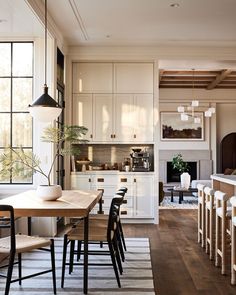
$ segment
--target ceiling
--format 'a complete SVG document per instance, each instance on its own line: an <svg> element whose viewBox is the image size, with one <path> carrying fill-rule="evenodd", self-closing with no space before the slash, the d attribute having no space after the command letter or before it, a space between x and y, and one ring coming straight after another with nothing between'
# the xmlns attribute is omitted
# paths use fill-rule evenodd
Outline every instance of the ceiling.
<svg viewBox="0 0 236 295"><path fill-rule="evenodd" d="M190 45L236 46L236 19L235 15L236 7L236 0L230 0L118 0L48 0L48 12L57 25L66 42L70 46L153 46L163 45L167 46ZM236 62L210 61L160 61L160 88L191 88L193 83L192 69L195 69L194 86L201 88L225 88L236 88ZM41 23L29 7L29 3L34 2L38 3L44 0L0 0L0 38L28 37L43 36L43 28Z"/></svg>

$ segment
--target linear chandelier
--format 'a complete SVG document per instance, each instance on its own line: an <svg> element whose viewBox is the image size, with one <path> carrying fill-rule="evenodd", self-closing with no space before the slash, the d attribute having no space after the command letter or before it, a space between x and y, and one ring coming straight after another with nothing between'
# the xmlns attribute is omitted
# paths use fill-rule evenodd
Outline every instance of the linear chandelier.
<svg viewBox="0 0 236 295"><path fill-rule="evenodd" d="M200 105L198 100L193 99L190 104L184 105L183 104L177 107L177 110L180 114L182 122L183 121L187 121L190 119L188 118L193 118L194 123L201 123L201 116L196 112L198 107ZM210 107L204 112L204 116L207 117L212 117L212 113L213 115L215 113L215 109L214 107ZM193 76L192 83L192 98L194 98L194 69L192 69Z"/></svg>

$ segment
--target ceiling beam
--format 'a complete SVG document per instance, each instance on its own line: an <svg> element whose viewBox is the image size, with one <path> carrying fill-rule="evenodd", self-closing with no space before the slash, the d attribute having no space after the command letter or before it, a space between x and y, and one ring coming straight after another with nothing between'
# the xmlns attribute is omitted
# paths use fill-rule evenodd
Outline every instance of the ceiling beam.
<svg viewBox="0 0 236 295"><path fill-rule="evenodd" d="M206 88L207 90L211 90L213 89L222 81L230 74L234 71L227 69L224 70L222 70L221 73L216 76L215 80L212 81Z"/></svg>
<svg viewBox="0 0 236 295"><path fill-rule="evenodd" d="M162 77L164 73L164 71L165 70L161 69L159 71L159 84L160 84Z"/></svg>

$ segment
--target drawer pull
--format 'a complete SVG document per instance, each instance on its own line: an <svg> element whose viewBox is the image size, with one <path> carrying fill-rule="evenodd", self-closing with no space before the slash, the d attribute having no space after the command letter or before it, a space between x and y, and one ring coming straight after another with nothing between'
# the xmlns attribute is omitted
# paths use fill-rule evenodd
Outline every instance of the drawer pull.
<svg viewBox="0 0 236 295"><path fill-rule="evenodd" d="M127 211L121 211L121 215L127 215Z"/></svg>
<svg viewBox="0 0 236 295"><path fill-rule="evenodd" d="M97 214L104 214L104 211L99 211L98 209Z"/></svg>
<svg viewBox="0 0 236 295"><path fill-rule="evenodd" d="M134 138L136 138L136 134L134 134Z"/></svg>
<svg viewBox="0 0 236 295"><path fill-rule="evenodd" d="M127 182L127 178L122 178L121 177L120 182Z"/></svg>
<svg viewBox="0 0 236 295"><path fill-rule="evenodd" d="M97 182L104 182L104 178L99 178L98 177Z"/></svg>
<svg viewBox="0 0 236 295"><path fill-rule="evenodd" d="M134 182L136 182L136 179L134 177Z"/></svg>
<svg viewBox="0 0 236 295"><path fill-rule="evenodd" d="M91 182L91 178L89 178L88 182Z"/></svg>
<svg viewBox="0 0 236 295"><path fill-rule="evenodd" d="M113 138L113 134L111 134L111 138Z"/></svg>
<svg viewBox="0 0 236 295"><path fill-rule="evenodd" d="M91 140L93 137L93 135L91 133L90 136Z"/></svg>
<svg viewBox="0 0 236 295"><path fill-rule="evenodd" d="M127 200L123 200L122 204L123 202L123 204L127 204Z"/></svg>
<svg viewBox="0 0 236 295"><path fill-rule="evenodd" d="M113 134L113 138L116 138L116 136L117 135Z"/></svg>

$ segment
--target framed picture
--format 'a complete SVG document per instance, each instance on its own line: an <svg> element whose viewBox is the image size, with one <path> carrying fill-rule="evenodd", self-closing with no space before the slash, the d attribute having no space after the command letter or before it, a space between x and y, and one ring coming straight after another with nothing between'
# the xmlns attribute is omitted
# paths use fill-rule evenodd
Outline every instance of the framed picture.
<svg viewBox="0 0 236 295"><path fill-rule="evenodd" d="M165 141L166 140L170 141L173 140L179 140L184 141L189 140L193 140L195 141L204 139L204 119L203 112L197 112L195 113L199 118L200 116L200 123L194 123L194 119L191 117L188 118L188 121L182 121L181 118L180 113L176 112L161 112L161 140Z"/></svg>

